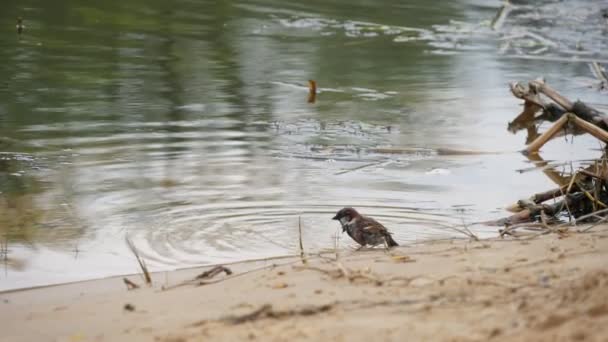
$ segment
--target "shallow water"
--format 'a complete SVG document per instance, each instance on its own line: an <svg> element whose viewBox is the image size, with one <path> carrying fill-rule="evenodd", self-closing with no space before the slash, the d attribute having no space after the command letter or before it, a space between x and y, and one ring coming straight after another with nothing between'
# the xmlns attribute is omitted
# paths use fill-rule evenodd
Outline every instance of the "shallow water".
<svg viewBox="0 0 608 342"><path fill-rule="evenodd" d="M348 1L289 3L281 1L235 1L228 4L180 0L94 4L83 1L10 1L0 13L0 26L12 28L18 15L24 17L26 27L20 38L12 30L0 30L0 225L4 245L0 290L139 271L124 239L128 234L153 270L160 270L289 254L297 250L299 216L306 250L332 249L338 224L329 218L342 206L353 206L383 222L402 244L461 235L448 227L465 223L481 237L496 235L496 228L473 223L506 215L503 208L517 199L556 186L542 171L517 151L525 146L525 133L509 134L506 124L521 111L520 102L509 94L507 83L543 77L564 94L606 107L606 94L598 91L587 60L607 61L607 26L600 15L601 1L541 1L538 6L517 5L495 31L491 27L499 5L496 1L467 0L433 3L426 1ZM570 161L599 157L597 140L579 135L573 139L557 139L543 148L542 156L559 170L570 170ZM315 104L307 103L307 79L317 80L320 90ZM441 153L446 149L489 153ZM340 243L345 248L352 243L342 236Z"/></svg>

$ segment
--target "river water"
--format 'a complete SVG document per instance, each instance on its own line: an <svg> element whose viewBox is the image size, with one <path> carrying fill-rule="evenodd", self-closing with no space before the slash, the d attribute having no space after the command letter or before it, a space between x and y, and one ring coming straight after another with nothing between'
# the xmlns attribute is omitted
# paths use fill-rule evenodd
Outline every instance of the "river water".
<svg viewBox="0 0 608 342"><path fill-rule="evenodd" d="M521 102L510 95L508 83L544 76L548 83L572 99L580 98L606 110L606 93L599 91L588 61L608 61L608 26L601 15L602 1L541 1L513 6L505 19L493 24L500 1L465 0L439 2L350 0L300 2L241 0L222 3L190 0L117 2L8 0L0 16L0 100L0 237L1 243L0 290L138 272L138 267L124 240L129 235L153 271L291 254L297 251L299 219L305 250L313 252L333 247L338 224L330 218L341 207L352 206L384 223L402 244L463 235L448 228L465 224L480 237L496 236L496 228L475 223L507 215L503 207L533 193L555 187L542 168L517 152L525 146L526 134L507 132L507 123L521 111ZM599 143L591 137L579 136L556 139L542 149L542 156L556 171L569 171L574 161L599 157ZM307 80L317 81L320 90L315 103L307 103ZM20 36L14 30L16 17L23 16L25 28ZM340 248L350 248L352 242L343 236Z"/></svg>

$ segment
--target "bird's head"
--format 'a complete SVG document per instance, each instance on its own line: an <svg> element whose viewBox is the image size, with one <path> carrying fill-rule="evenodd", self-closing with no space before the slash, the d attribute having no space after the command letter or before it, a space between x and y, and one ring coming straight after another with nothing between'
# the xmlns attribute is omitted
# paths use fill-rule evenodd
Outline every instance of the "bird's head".
<svg viewBox="0 0 608 342"><path fill-rule="evenodd" d="M355 218L359 217L360 215L355 209L351 208L344 208L340 210L336 213L336 215L331 219L335 220L339 220L342 223L348 222Z"/></svg>

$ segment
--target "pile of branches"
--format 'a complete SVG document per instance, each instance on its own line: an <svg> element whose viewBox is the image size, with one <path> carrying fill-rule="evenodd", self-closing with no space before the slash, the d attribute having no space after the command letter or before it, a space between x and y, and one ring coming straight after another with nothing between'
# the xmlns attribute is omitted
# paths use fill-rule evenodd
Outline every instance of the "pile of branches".
<svg viewBox="0 0 608 342"><path fill-rule="evenodd" d="M608 161L604 156L600 161L596 161L594 165L578 171L572 175L568 184L540 193L534 194L530 198L521 200L508 208L516 213L514 215L495 221L492 224L506 227L500 231L501 236L510 235L518 228L534 228L548 232L571 225L587 221L599 220L604 221L608 218L604 215L608 214ZM567 224L563 223L563 218L567 219ZM531 226L530 222L539 223ZM557 231L564 232L563 228Z"/></svg>
<svg viewBox="0 0 608 342"><path fill-rule="evenodd" d="M532 196L509 207L516 214L487 223L505 227L499 230L501 235L518 235L516 229L521 228L538 230L543 233L552 232L564 233L569 226L588 221L603 222L608 219L608 160L605 148L602 157L587 167L574 172L567 177L559 175L549 175L551 179L557 183L558 187ZM547 85L541 80L534 80L525 85L518 83L511 84L511 91L515 97L524 100L524 110L509 125L509 130L516 131L522 129L528 129L527 147L522 151L532 160L542 160L538 155L539 149L548 141L565 132L576 134L590 134L603 142L608 144L608 116L580 101L572 102ZM537 134L537 123L550 120L553 124L545 133Z"/></svg>

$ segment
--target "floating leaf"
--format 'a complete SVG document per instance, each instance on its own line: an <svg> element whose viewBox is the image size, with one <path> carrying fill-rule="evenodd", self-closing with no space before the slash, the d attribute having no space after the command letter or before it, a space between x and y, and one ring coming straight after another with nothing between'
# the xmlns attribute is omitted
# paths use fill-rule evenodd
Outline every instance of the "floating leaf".
<svg viewBox="0 0 608 342"><path fill-rule="evenodd" d="M312 80L310 80L308 81L309 87L309 92L308 99L308 103L315 103L316 99L317 89L316 85L316 81Z"/></svg>

